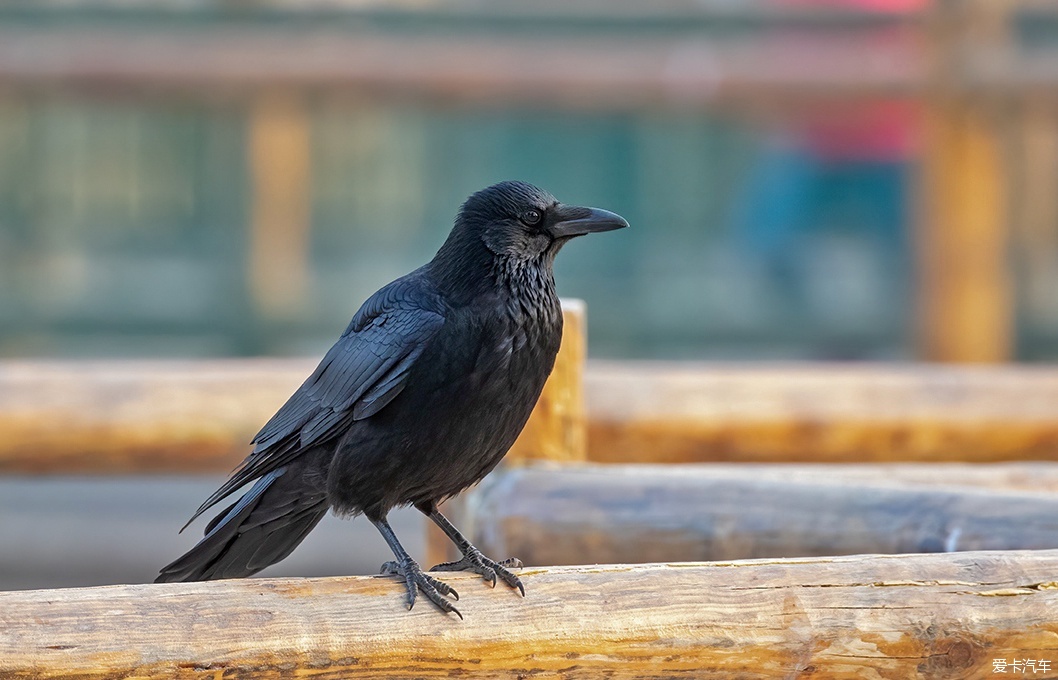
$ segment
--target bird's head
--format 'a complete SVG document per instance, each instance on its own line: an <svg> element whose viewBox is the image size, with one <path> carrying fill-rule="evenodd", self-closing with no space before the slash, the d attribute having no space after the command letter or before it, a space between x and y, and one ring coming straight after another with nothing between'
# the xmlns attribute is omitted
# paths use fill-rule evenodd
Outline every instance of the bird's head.
<svg viewBox="0 0 1058 680"><path fill-rule="evenodd" d="M578 236L628 227L628 223L617 214L601 209L561 204L548 192L521 181L506 181L494 185L473 194L464 202L457 218L455 231L464 230L464 236L479 239L493 256L516 262L551 260L564 243Z"/></svg>

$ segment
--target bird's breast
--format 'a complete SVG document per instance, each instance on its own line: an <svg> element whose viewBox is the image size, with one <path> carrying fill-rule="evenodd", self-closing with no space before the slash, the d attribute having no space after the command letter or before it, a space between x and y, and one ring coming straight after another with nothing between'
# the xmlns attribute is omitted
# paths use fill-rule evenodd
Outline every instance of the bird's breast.
<svg viewBox="0 0 1058 680"><path fill-rule="evenodd" d="M473 371L482 378L502 377L508 386L517 383L539 383L540 389L551 370L561 341L562 327L561 309L556 303L538 309L507 306L483 327L478 358Z"/></svg>
<svg viewBox="0 0 1058 680"><path fill-rule="evenodd" d="M333 488L352 490L374 485L386 491L381 498L339 500L342 507L355 509L356 505L376 503L382 507L436 500L455 494L480 480L499 463L526 424L554 364L562 332L560 311L556 302L554 310L525 316L493 304L489 313L471 309L450 316L436 339L417 363L402 394L376 416L366 420L342 444L349 454L342 456L333 471Z"/></svg>

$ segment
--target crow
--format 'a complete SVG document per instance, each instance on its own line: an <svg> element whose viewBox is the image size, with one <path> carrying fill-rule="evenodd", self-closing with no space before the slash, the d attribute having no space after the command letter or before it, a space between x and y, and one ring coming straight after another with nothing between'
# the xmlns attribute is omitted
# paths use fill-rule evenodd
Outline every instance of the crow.
<svg viewBox="0 0 1058 680"><path fill-rule="evenodd" d="M449 236L429 263L381 288L366 301L315 370L252 440L253 450L215 494L211 494L187 523L252 481L250 489L208 523L204 537L189 552L163 568L156 582L191 581L249 576L287 557L330 509L340 516L365 515L383 535L396 559L383 565L382 572L404 578L407 605L413 607L418 589L441 610L463 616L445 597L459 598L450 586L422 570L400 543L386 519L391 508L413 505L441 528L463 554L460 560L435 566L432 571L472 570L494 585L498 577L524 595L524 586L508 568L521 565L515 558L498 562L483 556L438 509L438 504L481 480L499 463L524 427L554 365L562 334L562 316L553 276L553 260L563 245L576 236L628 227L623 217L605 210L560 204L550 193L521 181L505 181L472 194L462 205Z"/></svg>

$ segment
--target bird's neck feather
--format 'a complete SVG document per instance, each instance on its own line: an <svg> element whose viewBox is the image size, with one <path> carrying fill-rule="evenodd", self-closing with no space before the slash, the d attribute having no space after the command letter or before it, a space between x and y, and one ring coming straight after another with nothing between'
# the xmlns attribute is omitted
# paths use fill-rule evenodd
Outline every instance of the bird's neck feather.
<svg viewBox="0 0 1058 680"><path fill-rule="evenodd" d="M557 298L553 274L554 252L546 251L536 258L525 259L494 254L476 235L453 233L431 261L430 269L437 286L451 300L466 303L481 295L494 294L500 289L527 301L542 302Z"/></svg>

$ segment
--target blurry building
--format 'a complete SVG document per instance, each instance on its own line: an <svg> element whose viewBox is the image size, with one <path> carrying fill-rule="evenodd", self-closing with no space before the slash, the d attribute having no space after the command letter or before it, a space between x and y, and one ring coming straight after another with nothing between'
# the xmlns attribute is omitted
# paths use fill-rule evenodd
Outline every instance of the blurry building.
<svg viewBox="0 0 1058 680"><path fill-rule="evenodd" d="M398 2L269 4L238 8L222 2L179 9L89 2L0 9L0 356L244 356L319 353L376 287L422 263L441 243L459 203L470 192L502 178L535 181L565 199L616 209L634 225L619 238L573 246L558 265L560 292L588 300L593 357L650 358L916 358L915 177L920 163L922 29L931 6L912 0L705 2L700 8L628 4L579 12L549 4L414 8ZM473 77L452 86L410 85L415 72L362 65L355 79L336 65L334 72L254 70L252 51L271 41L317 49L320 62L361 42L452 44L547 35L541 51L569 51L564 71L535 72L507 88L526 96L475 95ZM1018 358L1054 358L1058 304L1046 293L1058 271L1056 212L1045 207L1030 215L1038 248L1016 243ZM595 74L573 58L627 44L662 51L659 99L625 92L627 100L578 95L576 85ZM173 58L199 43L224 46L217 76ZM1058 27L1037 19L1013 24L1016 41L1046 46ZM101 34L109 49L132 55L107 74L107 49L73 49ZM70 53L100 60L90 64L64 63L53 47L74 45ZM1021 159L1020 123L1010 123L1008 154ZM1041 123L1033 145L1055 145L1052 121ZM173 40L171 54L149 45L156 35ZM52 47L43 66L31 50Z"/></svg>

